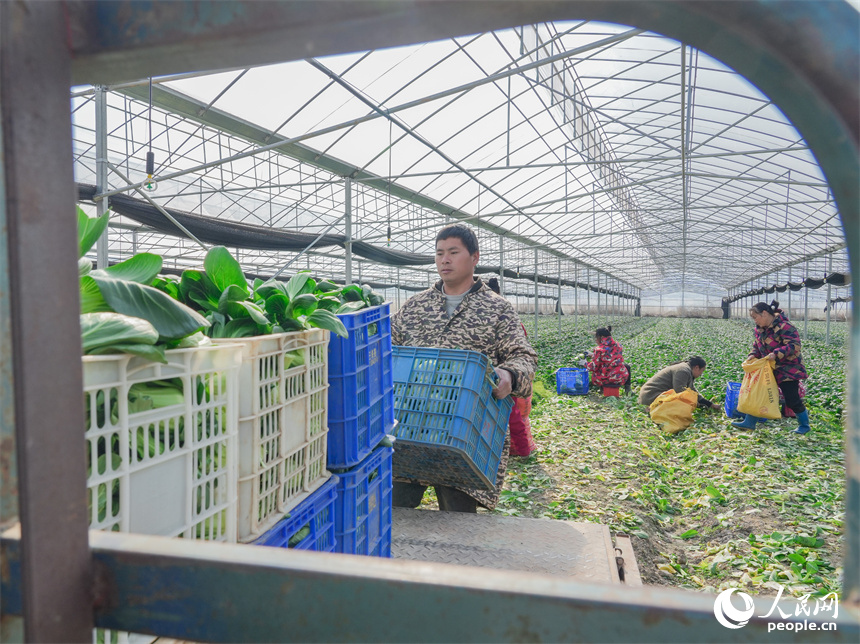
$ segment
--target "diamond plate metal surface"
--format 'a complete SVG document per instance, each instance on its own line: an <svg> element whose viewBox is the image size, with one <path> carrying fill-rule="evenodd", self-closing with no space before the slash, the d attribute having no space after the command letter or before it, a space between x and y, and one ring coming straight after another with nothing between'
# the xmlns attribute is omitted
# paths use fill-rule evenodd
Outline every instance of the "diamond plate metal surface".
<svg viewBox="0 0 860 644"><path fill-rule="evenodd" d="M498 516L485 514L471 514L401 508L394 507L392 522L392 558L524 571L562 576L595 583L620 583L614 560L614 552L608 527L597 524Z"/></svg>

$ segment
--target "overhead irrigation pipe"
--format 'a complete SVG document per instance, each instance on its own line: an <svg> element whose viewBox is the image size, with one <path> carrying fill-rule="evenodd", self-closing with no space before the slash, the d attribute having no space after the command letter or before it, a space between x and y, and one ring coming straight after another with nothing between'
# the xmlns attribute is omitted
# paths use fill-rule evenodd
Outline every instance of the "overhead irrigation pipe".
<svg viewBox="0 0 860 644"><path fill-rule="evenodd" d="M154 177L154 180L160 182L197 172L226 163L239 160L304 140L321 136L401 111L449 96L467 91L479 86L517 75L538 67L572 56L629 39L646 31L642 29L632 29L622 33L530 63L497 73L480 80L462 85L384 110L372 112L362 117L264 146L228 157L162 176ZM143 181L133 185L129 180L129 186L96 195L96 200L143 185Z"/></svg>
<svg viewBox="0 0 860 644"><path fill-rule="evenodd" d="M139 187L133 187L139 193L153 206L163 215L191 239L197 243L204 251L208 251L209 248L165 210L162 206L157 203ZM106 162L108 167L125 181L130 184L130 180L117 168L109 162Z"/></svg>

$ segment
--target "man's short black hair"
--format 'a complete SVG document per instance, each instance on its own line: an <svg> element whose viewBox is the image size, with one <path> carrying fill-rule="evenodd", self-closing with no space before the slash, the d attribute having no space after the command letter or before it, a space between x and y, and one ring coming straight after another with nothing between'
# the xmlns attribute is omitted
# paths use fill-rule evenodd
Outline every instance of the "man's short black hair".
<svg viewBox="0 0 860 644"><path fill-rule="evenodd" d="M703 357L697 356L691 356L687 361L691 368L695 367L702 368L702 369L706 367L706 362Z"/></svg>
<svg viewBox="0 0 860 644"><path fill-rule="evenodd" d="M470 255L473 255L478 252L478 241L476 236L472 229L462 224L455 224L444 227L437 235L436 242L452 238L456 238L460 239Z"/></svg>

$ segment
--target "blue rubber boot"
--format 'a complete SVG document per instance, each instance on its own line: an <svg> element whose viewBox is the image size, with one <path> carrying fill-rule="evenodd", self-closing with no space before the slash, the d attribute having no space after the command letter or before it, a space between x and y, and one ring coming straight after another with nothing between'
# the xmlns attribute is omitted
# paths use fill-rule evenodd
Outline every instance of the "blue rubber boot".
<svg viewBox="0 0 860 644"><path fill-rule="evenodd" d="M747 413L742 421L735 421L730 424L734 427L741 429L754 430L756 426L756 422L760 419Z"/></svg>
<svg viewBox="0 0 860 644"><path fill-rule="evenodd" d="M808 410L804 410L804 411L800 413L795 413L798 421L798 428L793 432L796 434L805 434L810 431L809 418L809 414Z"/></svg>

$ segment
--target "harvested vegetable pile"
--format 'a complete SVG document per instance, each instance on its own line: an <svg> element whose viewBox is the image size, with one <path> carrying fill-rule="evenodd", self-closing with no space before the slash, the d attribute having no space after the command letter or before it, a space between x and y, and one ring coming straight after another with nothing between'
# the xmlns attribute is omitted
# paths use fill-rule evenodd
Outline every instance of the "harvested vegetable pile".
<svg viewBox="0 0 860 644"><path fill-rule="evenodd" d="M842 410L845 385L846 324L832 324L830 347L824 344L824 322L809 322L809 339L803 343L804 360L810 373L807 398L814 431L805 436L794 435L795 419L769 421L752 433L731 428L725 415L697 409L692 427L672 437L661 432L636 403L637 388L660 367L699 353L709 362L696 387L709 399L723 402L727 380L741 381L741 364L752 342L752 325L749 321L676 319L623 319L610 321L633 373L633 393L619 399L604 399L594 392L582 397L556 396L552 373L560 366L574 366L574 356L591 345L590 332L600 324L566 316L560 335L556 318L541 319L535 344L540 356L538 391L531 420L539 451L527 459L512 458L497 514L597 522L631 535L644 582L711 592L734 586L754 594L775 594L781 584L787 594L820 596L840 589L844 508L844 480ZM533 319L524 318L530 336L534 339Z"/></svg>

